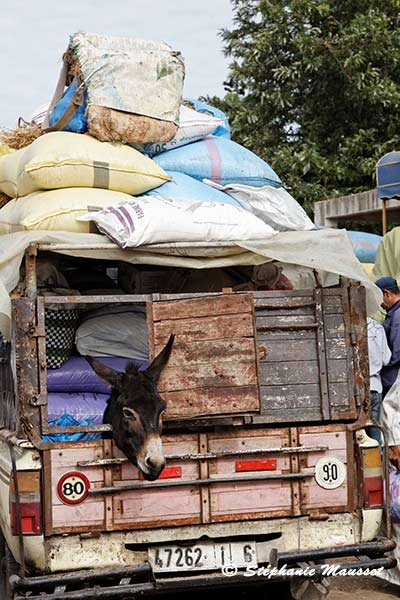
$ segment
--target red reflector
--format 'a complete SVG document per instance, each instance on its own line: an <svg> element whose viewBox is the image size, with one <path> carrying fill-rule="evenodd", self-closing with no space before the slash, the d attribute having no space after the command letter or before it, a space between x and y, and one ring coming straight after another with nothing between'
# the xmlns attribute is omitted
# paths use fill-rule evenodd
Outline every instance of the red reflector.
<svg viewBox="0 0 400 600"><path fill-rule="evenodd" d="M378 476L376 477L368 477L364 479L365 499L365 507L368 508L375 507L379 507L383 506L384 501L383 486L383 481L382 477Z"/></svg>
<svg viewBox="0 0 400 600"><path fill-rule="evenodd" d="M159 476L159 479L180 478L182 477L182 467L178 466L179 467L165 467ZM141 472L139 472L139 478L140 480L144 480L144 478Z"/></svg>
<svg viewBox="0 0 400 600"><path fill-rule="evenodd" d="M29 534L34 535L39 535L42 533L41 524L41 506L40 502L32 502L28 503L20 502L22 533L25 535ZM11 510L11 531L13 535L18 535L18 524L16 510L16 503L12 501L10 506Z"/></svg>
<svg viewBox="0 0 400 600"><path fill-rule="evenodd" d="M277 466L277 462L276 459L267 459L263 460L257 460L235 461L235 472L261 471L265 471L276 470Z"/></svg>

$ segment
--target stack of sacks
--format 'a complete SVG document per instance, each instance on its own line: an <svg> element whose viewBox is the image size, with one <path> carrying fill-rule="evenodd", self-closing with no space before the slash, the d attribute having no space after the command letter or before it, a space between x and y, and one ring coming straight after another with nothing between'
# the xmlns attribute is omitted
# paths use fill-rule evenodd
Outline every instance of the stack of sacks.
<svg viewBox="0 0 400 600"><path fill-rule="evenodd" d="M120 305L104 307L85 312L75 335L76 350L83 356L71 356L59 369L47 369L48 414L49 426L101 424L107 401L110 396L110 386L96 374L84 356L95 356L102 363L120 372L124 371L128 362L135 364L138 369L144 370L148 365L146 311L143 306ZM82 434L76 436L55 434L46 438L47 441L73 441L79 439L94 439L99 436L89 436Z"/></svg>
<svg viewBox="0 0 400 600"><path fill-rule="evenodd" d="M0 211L0 233L5 234L23 230L53 230L86 233L90 231L89 224L77 221L76 217L86 212L90 206L107 207L130 199L132 194L142 194L170 180L170 176L148 157L126 145L115 143L101 142L87 135L65 132L53 132L40 137L28 146L0 158L0 190L12 198Z"/></svg>

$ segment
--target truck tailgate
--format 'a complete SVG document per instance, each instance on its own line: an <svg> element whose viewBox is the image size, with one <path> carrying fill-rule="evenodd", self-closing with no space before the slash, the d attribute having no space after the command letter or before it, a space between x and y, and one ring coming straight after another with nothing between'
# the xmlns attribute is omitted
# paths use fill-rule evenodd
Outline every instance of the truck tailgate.
<svg viewBox="0 0 400 600"><path fill-rule="evenodd" d="M349 512L353 507L353 437L342 424L319 427L230 429L219 433L166 434L164 444L168 464L156 482L144 481L136 468L130 464L109 440L82 442L45 452L45 530L47 535L57 533L106 531L244 520L273 517L286 517L320 513Z"/></svg>

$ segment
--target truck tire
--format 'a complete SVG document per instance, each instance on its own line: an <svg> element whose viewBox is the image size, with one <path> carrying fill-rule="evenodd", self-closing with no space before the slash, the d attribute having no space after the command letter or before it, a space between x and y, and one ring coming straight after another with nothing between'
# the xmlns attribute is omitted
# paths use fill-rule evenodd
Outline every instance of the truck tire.
<svg viewBox="0 0 400 600"><path fill-rule="evenodd" d="M0 528L0 600L12 600L12 596L10 586L9 579L13 573L14 574L18 572L18 565L15 561L11 553L1 530Z"/></svg>

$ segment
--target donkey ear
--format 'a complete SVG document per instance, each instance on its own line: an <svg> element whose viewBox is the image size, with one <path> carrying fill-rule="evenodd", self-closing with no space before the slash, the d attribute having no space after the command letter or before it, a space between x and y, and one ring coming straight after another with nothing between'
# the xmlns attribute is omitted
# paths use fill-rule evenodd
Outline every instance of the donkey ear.
<svg viewBox="0 0 400 600"><path fill-rule="evenodd" d="M117 371L100 362L96 359L90 356L83 356L89 363L97 375L107 382L112 388L119 388L121 381L121 374Z"/></svg>
<svg viewBox="0 0 400 600"><path fill-rule="evenodd" d="M170 356L173 343L175 338L175 334L171 334L167 343L163 350L156 356L145 372L155 383L157 383L162 371L166 365L168 361Z"/></svg>

